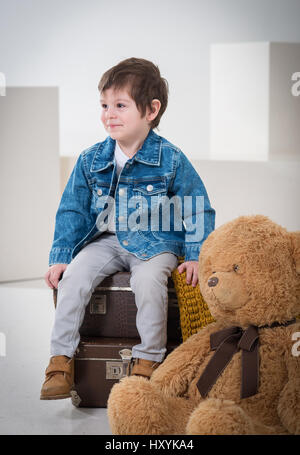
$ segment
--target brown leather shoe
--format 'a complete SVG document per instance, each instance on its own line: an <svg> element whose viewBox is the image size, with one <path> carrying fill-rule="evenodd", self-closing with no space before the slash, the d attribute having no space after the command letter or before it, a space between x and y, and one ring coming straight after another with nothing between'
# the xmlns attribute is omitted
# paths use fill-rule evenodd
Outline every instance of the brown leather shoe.
<svg viewBox="0 0 300 455"><path fill-rule="evenodd" d="M131 364L131 366L129 370L129 374L130 376L135 375L142 376L150 379L151 376L154 370L158 368L158 366L162 363L139 358L133 358Z"/></svg>
<svg viewBox="0 0 300 455"><path fill-rule="evenodd" d="M73 385L74 377L74 360L62 355L61 355L51 357L50 362L45 372L46 378L43 384L41 391L40 399L43 400L62 399L71 397L70 391Z"/></svg>

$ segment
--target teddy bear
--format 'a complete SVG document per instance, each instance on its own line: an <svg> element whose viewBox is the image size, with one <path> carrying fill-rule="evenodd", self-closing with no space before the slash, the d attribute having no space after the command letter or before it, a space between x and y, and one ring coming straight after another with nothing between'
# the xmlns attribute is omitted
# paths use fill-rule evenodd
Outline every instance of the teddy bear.
<svg viewBox="0 0 300 455"><path fill-rule="evenodd" d="M201 292L215 321L202 328L177 347L152 374L150 380L140 376L126 376L113 386L108 401L108 416L112 433L120 435L144 434L169 435L209 435L300 434L300 353L295 343L300 334L300 321L296 318L300 313L300 232L289 232L263 215L240 217L221 226L211 233L203 244L199 258L199 284Z"/></svg>

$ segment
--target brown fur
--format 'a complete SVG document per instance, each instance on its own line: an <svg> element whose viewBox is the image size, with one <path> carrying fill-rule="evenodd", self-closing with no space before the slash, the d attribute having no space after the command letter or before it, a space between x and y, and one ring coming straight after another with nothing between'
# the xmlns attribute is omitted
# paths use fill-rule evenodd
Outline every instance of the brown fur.
<svg viewBox="0 0 300 455"><path fill-rule="evenodd" d="M112 432L118 434L300 434L300 356L292 356L292 334L300 331L300 322L285 327L265 328L259 329L260 379L258 394L244 399L240 399L241 377L241 351L235 354L212 388L206 399L202 399L197 388L197 381L214 353L210 349L210 334L226 327L237 325L245 329L251 324L258 326L269 325L276 321L282 323L290 320L300 314L300 232L290 233L263 216L253 216L239 218L222 226L210 234L204 244L200 255L199 282L202 294L217 322L210 324L188 339L171 354L153 374L150 380L135 377L125 378L113 387L108 402L108 414ZM216 287L209 287L207 283L212 276L217 277L219 281Z"/></svg>

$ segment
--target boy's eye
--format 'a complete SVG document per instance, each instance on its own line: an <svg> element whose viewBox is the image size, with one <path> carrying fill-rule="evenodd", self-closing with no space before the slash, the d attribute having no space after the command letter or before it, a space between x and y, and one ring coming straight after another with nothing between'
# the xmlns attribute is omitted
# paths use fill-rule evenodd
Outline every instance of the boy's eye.
<svg viewBox="0 0 300 455"><path fill-rule="evenodd" d="M239 266L236 264L233 265L233 269L236 273L239 269Z"/></svg>
<svg viewBox="0 0 300 455"><path fill-rule="evenodd" d="M117 108L121 108L125 107L125 105L121 103L117 103ZM103 109L107 109L108 108L107 104L102 103L101 106Z"/></svg>

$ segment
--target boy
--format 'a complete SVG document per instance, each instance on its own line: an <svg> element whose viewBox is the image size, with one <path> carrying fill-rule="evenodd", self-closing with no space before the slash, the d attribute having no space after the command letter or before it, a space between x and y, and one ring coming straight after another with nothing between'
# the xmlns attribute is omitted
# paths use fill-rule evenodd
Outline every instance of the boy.
<svg viewBox="0 0 300 455"><path fill-rule="evenodd" d="M150 378L153 371L163 360L166 352L167 300L167 280L176 266L178 256L185 256L185 262L178 268L180 273L186 270L188 283L196 286L198 278L198 258L201 245L213 228L215 213L211 206L203 183L191 164L179 149L154 132L167 105L168 97L168 82L161 77L158 67L144 59L128 58L104 73L99 84L102 110L101 119L109 135L105 141L98 143L81 153L66 186L57 212L54 239L50 254L49 269L45 276L46 283L52 288L58 288L58 295L54 326L51 337L51 357L41 392L41 399L53 399L70 397L72 382L72 358L79 342L79 331L91 294L104 278L118 271L127 270L131 271L131 286L134 293L137 307L137 317L136 321L141 343L133 347L133 367L130 373Z"/></svg>

